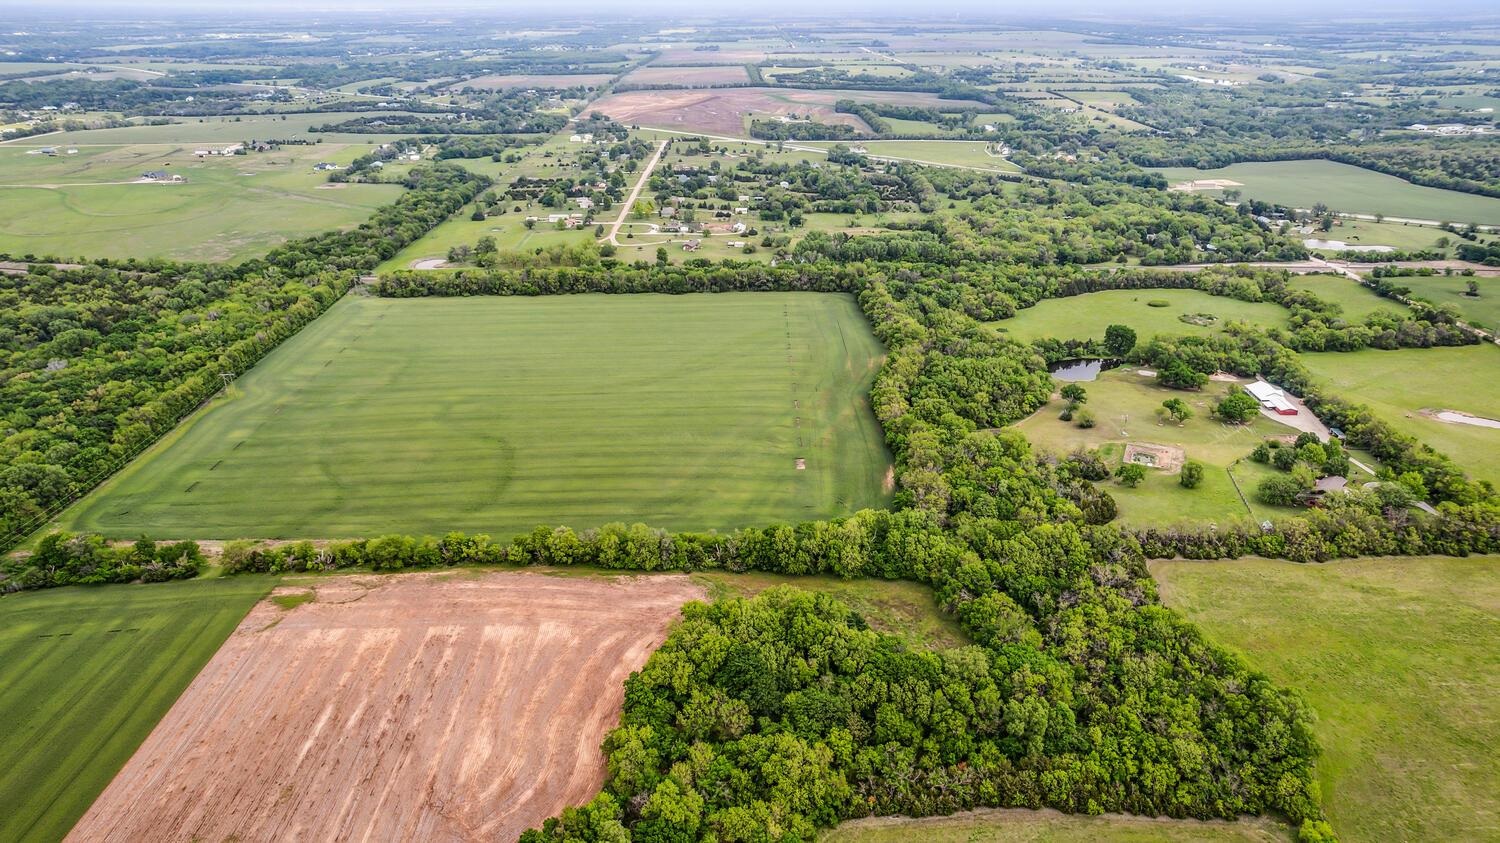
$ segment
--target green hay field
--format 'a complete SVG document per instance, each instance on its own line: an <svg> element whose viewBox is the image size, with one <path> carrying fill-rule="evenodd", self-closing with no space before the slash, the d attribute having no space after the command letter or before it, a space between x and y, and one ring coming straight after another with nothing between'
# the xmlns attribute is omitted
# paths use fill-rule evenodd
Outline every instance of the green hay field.
<svg viewBox="0 0 1500 843"><path fill-rule="evenodd" d="M1354 166L1323 160L1242 163L1219 169L1157 168L1170 183L1192 180L1225 179L1240 182L1243 186L1238 188L1244 197L1309 209L1320 202L1337 211L1452 222L1500 223L1500 199L1416 185L1401 179Z"/></svg>
<svg viewBox="0 0 1500 843"><path fill-rule="evenodd" d="M1474 477L1500 484L1500 429L1445 422L1423 415L1420 410L1453 410L1480 417L1500 420L1500 349L1488 345L1449 348L1411 349L1392 351L1368 350L1352 353L1316 353L1300 355L1304 363L1319 380L1331 387L1334 393L1372 408L1380 418L1451 457Z"/></svg>
<svg viewBox="0 0 1500 843"><path fill-rule="evenodd" d="M393 184L328 186L325 174L312 169L320 160L344 164L367 151L364 145L289 146L274 152L237 156L198 158L193 144L148 144L121 146L81 146L75 155L28 155L26 146L0 146L0 202L15 213L0 215L0 252L64 257L161 257L200 261L237 260L259 255L285 240L363 223L377 207L393 201L403 188ZM159 170L184 176L185 184L133 183L145 172Z"/></svg>
<svg viewBox="0 0 1500 843"><path fill-rule="evenodd" d="M1342 275L1306 275L1293 277L1288 284L1291 288L1310 291L1323 300L1338 304L1342 309L1342 316L1349 321L1359 323L1364 321L1368 316L1381 311L1396 314L1408 314L1408 308L1401 303L1378 296L1368 288Z"/></svg>
<svg viewBox="0 0 1500 843"><path fill-rule="evenodd" d="M1193 290L1164 290L1123 290L1096 292L1067 298L1049 299L1017 312L1014 317L991 324L1005 332L1009 337L1025 342L1043 338L1072 339L1103 338L1108 325L1118 323L1131 327L1137 332L1139 341L1144 342L1156 335L1199 335L1218 334L1229 321L1245 321L1265 327L1285 327L1290 314L1283 308L1271 302L1246 302ZM1219 319L1207 327L1183 322L1180 315L1208 313ZM1167 307L1151 307L1148 302L1167 301Z"/></svg>
<svg viewBox="0 0 1500 843"><path fill-rule="evenodd" d="M1500 739L1500 579L1495 576L1500 557L1432 557L1350 560L1315 566L1265 560L1156 562L1151 565L1166 603L1180 611L1217 641L1238 650L1279 684L1300 691L1313 709L1323 754L1317 766L1324 804L1336 832L1343 841L1438 840L1491 840L1500 835L1500 767L1493 752Z"/></svg>
<svg viewBox="0 0 1500 843"><path fill-rule="evenodd" d="M1235 822L1161 819L1120 815L1093 816L1069 815L1049 810L1003 809L968 812L945 817L864 819L842 825L820 837L820 843L905 843L916 839L929 843L1095 843L1099 841L1122 843L1279 843L1293 839L1290 829L1265 818L1248 818Z"/></svg>
<svg viewBox="0 0 1500 843"><path fill-rule="evenodd" d="M1405 277L1395 279L1395 283L1411 288L1413 296L1427 300L1438 305L1454 305L1465 320L1492 330L1500 329L1500 277L1468 277L1455 276ZM1467 296L1467 283L1470 279L1478 284L1479 297Z"/></svg>
<svg viewBox="0 0 1500 843"><path fill-rule="evenodd" d="M717 529L836 516L884 503L889 458L866 395L883 353L852 299L842 295L752 293L678 296L653 295L393 300L352 296L281 347L235 384L230 399L216 401L63 517L64 524L120 536L314 538L460 530L505 536L550 523L585 528L614 521L641 522L672 529Z"/></svg>
<svg viewBox="0 0 1500 843"><path fill-rule="evenodd" d="M206 580L138 586L77 587L11 595L0 599L0 724L0 806L0 841L50 841L62 839L250 609L270 589L271 580L259 576L231 580Z"/></svg>
<svg viewBox="0 0 1500 843"><path fill-rule="evenodd" d="M951 166L1008 172L1021 172L1021 168L1006 158L989 154L986 150L988 143L980 141L917 140L874 140L856 142L872 155L933 164L941 166ZM836 145L832 142L794 142L795 146L814 146L826 149ZM855 145L855 142L844 142L845 146Z"/></svg>

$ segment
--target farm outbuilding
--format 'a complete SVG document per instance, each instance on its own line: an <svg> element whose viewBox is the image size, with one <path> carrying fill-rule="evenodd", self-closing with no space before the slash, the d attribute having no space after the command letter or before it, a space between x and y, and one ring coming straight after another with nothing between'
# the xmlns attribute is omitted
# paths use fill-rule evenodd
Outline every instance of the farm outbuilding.
<svg viewBox="0 0 1500 843"><path fill-rule="evenodd" d="M1283 390L1267 382L1258 380L1245 386L1245 391L1258 401L1262 407L1281 415L1297 415L1299 411L1292 403L1288 401Z"/></svg>

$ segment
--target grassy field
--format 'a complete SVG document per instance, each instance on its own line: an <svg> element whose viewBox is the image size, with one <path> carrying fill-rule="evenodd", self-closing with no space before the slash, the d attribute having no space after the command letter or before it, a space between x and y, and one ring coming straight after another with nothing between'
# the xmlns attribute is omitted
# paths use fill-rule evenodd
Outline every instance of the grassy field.
<svg viewBox="0 0 1500 843"><path fill-rule="evenodd" d="M1203 335L1220 333L1227 322L1236 320L1249 322L1265 327L1284 327L1290 313L1278 305L1268 302L1245 302L1225 297L1214 296L1195 290L1118 290L1091 293L1080 296L1046 300L1020 311L1012 318L991 324L1018 340L1027 342L1048 337L1062 339L1103 338L1108 325L1117 323L1133 327L1142 343L1157 335ZM1182 322L1180 315L1203 313L1218 317L1217 321L1207 326ZM1167 301L1167 307L1150 307L1152 301Z"/></svg>
<svg viewBox="0 0 1500 843"><path fill-rule="evenodd" d="M1271 518L1291 512L1258 504L1253 489L1273 469L1245 460L1237 465L1265 437L1295 435L1295 430L1259 415L1248 425L1225 425L1209 417L1212 406L1234 384L1211 382L1198 393L1167 389L1127 368L1103 372L1097 381L1081 383L1087 391L1087 406L1097 419L1097 425L1089 430L1057 418L1065 403L1056 398L1016 426L1036 447L1063 455L1077 448L1098 449L1114 468L1120 464L1126 443L1148 443L1182 448L1186 457L1206 464L1203 484L1191 490L1180 487L1177 474L1150 469L1140 486L1131 488L1111 480L1101 483L1118 502L1120 523L1136 526ZM1164 400L1175 397L1187 401L1196 415L1183 425L1158 420L1156 410ZM1242 501L1229 474L1231 467L1250 505Z"/></svg>
<svg viewBox="0 0 1500 843"><path fill-rule="evenodd" d="M550 523L584 528L614 521L639 521L674 529L710 529L829 517L884 503L889 458L866 395L882 352L851 298L838 294L660 295L394 300L350 296L236 382L230 399L216 401L63 517L64 524L124 536L308 538L464 530L502 536Z"/></svg>
<svg viewBox="0 0 1500 843"><path fill-rule="evenodd" d="M386 141L399 136L346 133L312 133L310 127L339 123L353 118L400 112L327 112L275 113L181 118L178 122L155 125L141 124L113 128L87 129L18 139L5 145L20 147L66 145L173 143L192 144L239 141L263 138L290 139L321 139L325 142L365 143Z"/></svg>
<svg viewBox="0 0 1500 843"><path fill-rule="evenodd" d="M271 581L259 577L132 586L78 587L12 595L0 599L0 723L0 805L0 839L11 841L61 840L257 600L269 590Z"/></svg>
<svg viewBox="0 0 1500 843"><path fill-rule="evenodd" d="M145 144L141 145L76 147L78 154L51 156L27 154L27 147L0 146L0 200L13 212L0 216L0 251L16 254L56 255L62 257L161 257L208 261L236 260L258 255L287 239L355 225L367 219L376 207L393 201L403 188L395 184L331 186L313 166L321 160L344 164L366 151L364 145L327 144L283 147L280 151L239 156L198 158L193 145ZM145 172L158 170L183 176L186 183L135 183Z"/></svg>
<svg viewBox="0 0 1500 843"><path fill-rule="evenodd" d="M1303 239L1320 239L1342 241L1352 246L1363 245L1382 245L1405 251L1430 250L1437 249L1436 240L1445 236L1451 241L1459 239L1451 235L1446 235L1439 229L1434 227L1368 220L1339 219L1328 233L1316 232ZM1318 253L1331 254L1338 250L1318 249Z"/></svg>
<svg viewBox="0 0 1500 843"><path fill-rule="evenodd" d="M1500 729L1500 579L1495 576L1500 557L1361 559L1312 566L1265 560L1218 562L1156 562L1151 565L1166 603L1184 613L1213 639L1240 651L1277 682L1300 691L1317 714L1316 729L1323 751L1317 770L1326 809L1342 841L1434 840L1500 839L1500 766L1494 764Z"/></svg>
<svg viewBox="0 0 1500 843"><path fill-rule="evenodd" d="M1240 183L1243 197L1307 208L1320 202L1337 211L1374 214L1438 221L1500 223L1500 199L1416 185L1401 179L1354 166L1323 160L1241 163L1218 169L1158 168L1170 183L1192 180L1225 179Z"/></svg>
<svg viewBox="0 0 1500 843"><path fill-rule="evenodd" d="M1500 380L1500 349L1487 345L1461 347L1388 351L1368 350L1350 354L1322 353L1301 355L1303 362L1319 379L1333 388L1335 393L1371 407L1385 421L1455 459L1459 465L1478 478L1500 484L1500 429L1444 422L1421 414L1420 410L1454 410L1489 419L1500 419L1500 391L1494 387Z"/></svg>
<svg viewBox="0 0 1500 843"><path fill-rule="evenodd" d="M1396 283L1410 288L1415 296L1440 305L1451 304L1458 309L1463 318L1478 325L1492 329L1500 329L1500 278L1486 277L1433 276L1429 277L1412 276L1396 279ZM1471 280L1478 284L1479 297L1468 296L1466 282Z"/></svg>
<svg viewBox="0 0 1500 843"><path fill-rule="evenodd" d="M974 811L951 816L916 819L894 818L875 818L846 823L820 837L820 843L904 843L918 838L927 843L1094 843L1105 839L1117 843L1154 843L1159 840L1180 843L1266 843L1292 840L1291 830L1266 819L1247 819L1232 823L1147 818L1121 815L1093 816L1066 815L1052 810L1007 809Z"/></svg>
<svg viewBox="0 0 1500 843"><path fill-rule="evenodd" d="M1366 287L1342 275L1305 275L1293 277L1288 284L1291 288L1310 291L1322 299L1340 305L1344 318L1354 322L1363 322L1365 318L1376 312L1406 313L1409 308L1398 302L1380 297Z"/></svg>

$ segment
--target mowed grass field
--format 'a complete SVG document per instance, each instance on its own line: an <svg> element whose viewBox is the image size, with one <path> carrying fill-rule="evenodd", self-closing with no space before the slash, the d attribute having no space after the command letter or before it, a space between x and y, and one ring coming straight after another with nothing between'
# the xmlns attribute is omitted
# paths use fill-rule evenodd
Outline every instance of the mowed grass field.
<svg viewBox="0 0 1500 843"><path fill-rule="evenodd" d="M1299 690L1314 710L1322 754L1317 766L1324 804L1336 832L1344 841L1437 840L1492 840L1500 838L1500 767L1494 760L1500 741L1500 659L1500 556L1462 558L1432 557L1348 560L1313 566L1266 560L1212 562L1160 561L1151 564L1166 604L1182 612L1215 640L1241 652L1279 684Z"/></svg>
<svg viewBox="0 0 1500 843"><path fill-rule="evenodd" d="M1296 276L1292 277L1287 285L1293 288L1311 292L1323 300L1338 304L1342 309L1343 319L1361 324L1369 315L1382 311L1394 314L1407 314L1409 309L1403 304L1377 295L1368 288L1342 275L1319 275Z"/></svg>
<svg viewBox="0 0 1500 843"><path fill-rule="evenodd" d="M1243 197L1309 209L1320 202L1337 211L1460 223L1474 222L1484 224L1500 223L1500 199L1422 186L1363 168L1322 160L1241 163L1218 169L1174 168L1156 168L1171 183L1193 180L1224 179L1239 182Z"/></svg>
<svg viewBox="0 0 1500 843"><path fill-rule="evenodd" d="M78 587L9 595L0 601L0 753L0 841L49 841L62 839L250 609L272 587L271 579L255 577L135 586Z"/></svg>
<svg viewBox="0 0 1500 843"><path fill-rule="evenodd" d="M312 170L319 161L346 163L369 149L365 145L328 144L284 147L278 151L237 156L198 158L193 144L139 144L122 146L81 146L76 154L53 157L28 153L28 147L0 146L0 200L11 213L0 215L0 252L64 257L161 257L199 261L236 260L256 256L289 239L357 225L401 193L399 184L327 184L326 174ZM184 176L186 183L135 183L144 172L160 171Z"/></svg>
<svg viewBox="0 0 1500 843"><path fill-rule="evenodd" d="M585 528L621 520L680 530L715 529L836 516L885 503L889 457L866 395L883 352L851 298L843 295L747 293L395 300L352 296L277 350L232 387L232 397L213 403L66 514L62 523L111 535L195 538L321 538L461 530L505 536L546 524Z"/></svg>
<svg viewBox="0 0 1500 843"><path fill-rule="evenodd" d="M1245 321L1264 327L1285 327L1290 314L1287 310L1272 302L1247 302L1197 291L1161 289L1103 291L1065 298L1049 299L1017 312L1015 316L991 324L1016 340L1027 342L1043 338L1072 339L1103 338L1109 324L1124 324L1136 330L1140 343L1156 335L1218 335L1229 321ZM1183 314L1210 314L1218 318L1211 325L1203 326L1182 321ZM1167 302L1165 307L1151 307L1151 301Z"/></svg>
<svg viewBox="0 0 1500 843"><path fill-rule="evenodd" d="M1314 353L1300 355L1307 368L1336 394L1371 407L1381 419L1450 456L1472 476L1500 484L1500 429L1445 422L1420 413L1424 410L1453 410L1484 418L1500 420L1500 348L1488 345L1391 351L1367 350L1354 353Z"/></svg>
<svg viewBox="0 0 1500 843"><path fill-rule="evenodd" d="M1465 277L1455 276L1415 276L1396 279L1396 283L1410 288L1413 296L1427 300L1438 305L1454 305L1465 320L1492 330L1500 328L1500 277ZM1477 284L1479 295L1474 297L1467 295L1467 282L1472 280Z"/></svg>
<svg viewBox="0 0 1500 843"><path fill-rule="evenodd" d="M921 140L871 140L855 142L843 142L845 146L859 145L865 148L869 155L931 164L1017 173L1023 170L1007 158L987 153L988 143L981 141ZM806 146L827 149L836 144L832 142L789 142L796 146Z"/></svg>

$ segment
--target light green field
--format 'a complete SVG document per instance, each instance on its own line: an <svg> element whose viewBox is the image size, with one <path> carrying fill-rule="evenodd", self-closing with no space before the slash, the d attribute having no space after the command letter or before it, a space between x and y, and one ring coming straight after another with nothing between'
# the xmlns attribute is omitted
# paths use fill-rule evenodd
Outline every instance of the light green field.
<svg viewBox="0 0 1500 843"><path fill-rule="evenodd" d="M525 251L557 244L568 245L593 242L594 225L572 230L557 230L554 225L541 221L529 230L524 224L525 217L552 210L527 205L522 212L508 212L482 221L473 221L466 212L455 215L377 267L378 273L412 268L421 261L445 259L449 249L459 245L474 246L481 237L488 236L495 238L499 251ZM605 213L611 222L618 210Z"/></svg>
<svg viewBox="0 0 1500 843"><path fill-rule="evenodd" d="M1354 166L1323 160L1242 163L1219 169L1157 168L1171 184L1191 180L1225 179L1241 183L1240 191L1244 197L1309 209L1320 202L1337 211L1373 214L1437 221L1500 223L1500 199L1416 185L1401 179Z"/></svg>
<svg viewBox="0 0 1500 843"><path fill-rule="evenodd" d="M1145 443L1181 448L1187 458L1204 463L1206 470L1202 485L1192 490L1180 486L1177 474L1148 468L1146 480L1133 489L1110 479L1099 483L1117 500L1120 523L1135 526L1267 519L1290 514L1292 510L1264 506L1255 500L1254 491L1260 480L1275 470L1243 459L1266 437L1295 435L1298 431L1258 415L1247 425L1226 425L1210 417L1212 406L1237 384L1210 382L1198 393L1165 388L1128 367L1103 372L1097 381L1080 383L1087 391L1086 407L1096 416L1096 427L1085 429L1057 418L1065 403L1058 397L1015 426L1036 447L1062 456L1078 448L1098 449L1113 469L1123 461L1125 443ZM1155 411L1168 398L1180 398L1188 403L1196 415L1183 425L1159 420ZM1249 504L1241 499L1230 477L1231 466Z"/></svg>
<svg viewBox="0 0 1500 843"><path fill-rule="evenodd" d="M0 216L0 252L65 257L162 257L207 261L235 260L261 254L287 239L360 224L378 207L393 201L403 188L396 184L331 186L312 166L321 161L345 163L364 153L364 145L321 144L314 146L288 146L274 152L198 158L192 145L83 146L73 155L31 155L22 146L0 146L0 200L10 212ZM144 172L159 170L184 176L186 183L135 183Z"/></svg>
<svg viewBox="0 0 1500 843"><path fill-rule="evenodd" d="M1463 558L1429 557L1351 560L1305 565L1269 560L1154 562L1151 567L1167 604L1182 612L1212 638L1241 652L1279 684L1300 691L1314 710L1322 755L1316 766L1324 804L1336 832L1343 841L1440 840L1493 840L1500 835L1500 765L1494 764L1500 741L1500 659L1500 556Z"/></svg>
<svg viewBox="0 0 1500 843"><path fill-rule="evenodd" d="M1458 464L1474 476L1500 484L1500 429L1444 422L1422 415L1421 410L1454 410L1485 418L1500 420L1500 348L1480 345L1450 348L1408 349L1393 351L1366 350L1354 353L1320 353L1300 355L1307 368L1339 396L1370 406L1380 418L1453 458Z"/></svg>
<svg viewBox="0 0 1500 843"><path fill-rule="evenodd" d="M1393 313L1408 313L1408 308L1400 303L1377 295L1368 288L1343 275L1305 275L1292 278L1288 286L1294 289L1308 290L1323 300L1338 304L1342 309L1344 319L1354 322L1363 322L1366 317L1378 311Z"/></svg>
<svg viewBox="0 0 1500 843"><path fill-rule="evenodd" d="M272 581L259 577L133 586L76 587L11 595L0 599L0 724L0 805L0 839L8 841L52 841L62 839L258 599L268 591Z"/></svg>
<svg viewBox="0 0 1500 843"><path fill-rule="evenodd" d="M1317 232L1302 239L1312 238L1343 241L1351 245L1382 245L1405 251L1412 251L1437 249L1436 241L1445 235L1450 241L1457 240L1454 236L1446 234L1436 227L1353 219L1337 219L1332 230L1326 233ZM1325 254L1336 250L1315 250Z"/></svg>
<svg viewBox="0 0 1500 843"><path fill-rule="evenodd" d="M1093 843L1106 840L1115 843L1155 843L1162 840L1177 843L1212 843L1289 841L1293 838L1290 829L1266 819L1250 818L1234 822L1161 819L1119 815L1093 816L1067 815L1050 810L1003 809L968 812L950 816L918 819L876 818L846 823L820 837L820 843L902 843L919 839L927 843Z"/></svg>
<svg viewBox="0 0 1500 843"><path fill-rule="evenodd" d="M888 141L862 141L857 144L867 149L870 155L944 166L964 167L1009 172L1021 172L1021 168L1006 158L990 154L986 151L988 143L981 141L913 140L892 140ZM834 142L797 142L797 145L816 146L826 149L832 147ZM845 146L855 145L846 141Z"/></svg>
<svg viewBox="0 0 1500 843"><path fill-rule="evenodd" d="M1410 288L1415 297L1427 300L1438 305L1454 305L1464 319L1480 326L1492 329L1500 328L1500 278L1490 277L1466 277L1455 276L1407 277L1392 279L1396 283ZM1466 281L1474 280L1478 285L1479 294L1478 298L1468 296Z"/></svg>
<svg viewBox="0 0 1500 843"><path fill-rule="evenodd" d="M314 538L460 530L506 536L544 523L586 528L618 520L676 529L711 529L830 517L885 503L889 459L866 396L882 352L850 296L759 293L393 300L352 296L286 343L235 384L231 398L215 402L62 517L70 525L122 536Z"/></svg>
<svg viewBox="0 0 1500 843"><path fill-rule="evenodd" d="M1013 338L1025 342L1045 338L1070 339L1103 338L1109 324L1123 324L1135 329L1142 344L1157 335L1205 335L1222 333L1224 325L1231 321L1245 321L1265 327L1284 327L1290 315L1287 310L1272 302L1246 302L1193 290L1111 290L1064 298L1044 300L1033 306L1019 311L1014 317L991 324ZM1183 322L1180 315L1208 313L1219 318L1213 324L1205 326ZM1166 301L1169 307L1151 307L1150 301Z"/></svg>

